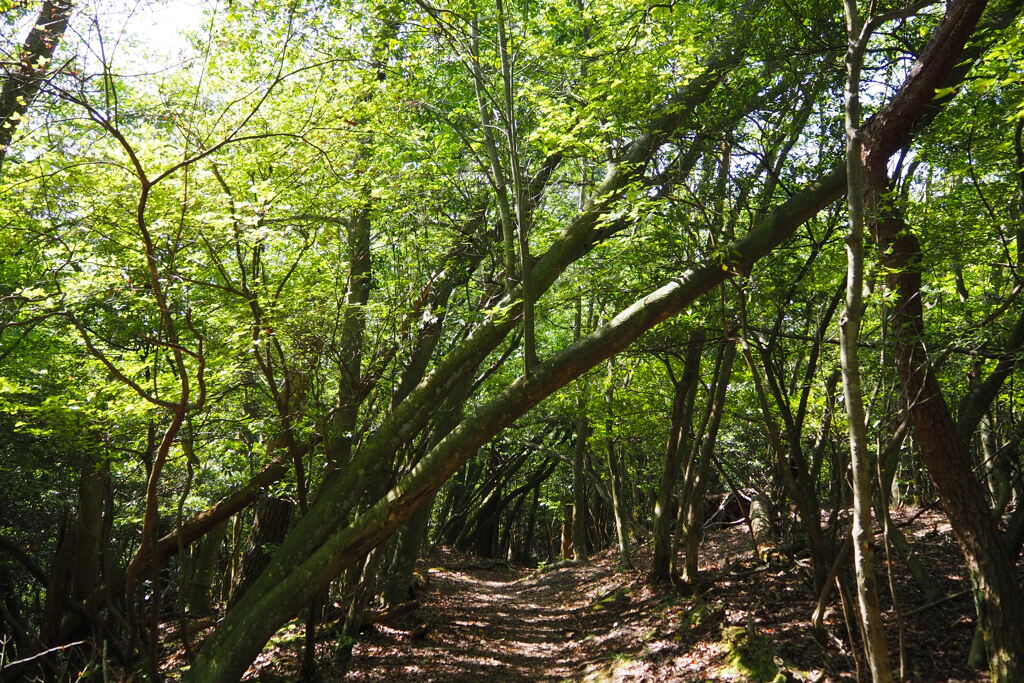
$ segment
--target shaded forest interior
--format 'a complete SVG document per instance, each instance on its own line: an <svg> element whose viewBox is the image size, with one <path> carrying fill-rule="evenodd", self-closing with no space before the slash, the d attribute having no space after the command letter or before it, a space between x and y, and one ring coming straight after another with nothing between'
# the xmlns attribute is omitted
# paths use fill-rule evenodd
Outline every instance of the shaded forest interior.
<svg viewBox="0 0 1024 683"><path fill-rule="evenodd" d="M1020 364L1024 350L1024 0L783 2L606 0L288 1L251 0L90 4L74 0L0 1L0 680L247 680L919 680L1024 681L1024 385Z"/></svg>

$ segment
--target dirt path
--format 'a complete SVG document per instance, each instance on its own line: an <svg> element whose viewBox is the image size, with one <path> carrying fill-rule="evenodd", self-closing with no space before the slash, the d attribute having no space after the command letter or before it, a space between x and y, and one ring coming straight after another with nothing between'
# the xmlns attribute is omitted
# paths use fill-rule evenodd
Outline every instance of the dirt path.
<svg viewBox="0 0 1024 683"><path fill-rule="evenodd" d="M685 597L667 587L653 589L643 581L641 571L617 571L614 552L604 551L586 564L539 573L515 569L480 569L483 560L446 551L431 557L421 570L430 578L417 613L391 625L371 627L356 644L346 672L328 680L363 681L733 681L770 680L776 674L752 675L753 669L736 670L735 653L749 646L728 640L727 633L753 632L767 661L778 664L787 681L856 681L855 651L849 644L838 603L826 620L830 643L824 648L811 638L808 619L815 602L804 567L784 558L766 565L751 558L749 534L736 527L711 533L705 541L702 568L709 580ZM931 606L901 568L896 579L904 612L905 678L912 681L985 681L985 674L964 667L973 629L970 601L960 593L967 583L944 521L934 515L923 517L907 530L939 583L940 593L956 597ZM897 624L889 623L892 652L897 652ZM638 548L634 558L646 567L646 548Z"/></svg>
<svg viewBox="0 0 1024 683"><path fill-rule="evenodd" d="M613 593L624 578L605 563L559 569L540 574L472 568L472 562L462 568L429 568L430 587L422 611L430 627L426 635L415 639L400 628L380 627L356 646L347 680L401 680L472 681L491 680L514 681L555 681L580 678L587 667L601 661L594 653L594 640L608 633L610 612L601 608L612 600L599 604L609 590Z"/></svg>

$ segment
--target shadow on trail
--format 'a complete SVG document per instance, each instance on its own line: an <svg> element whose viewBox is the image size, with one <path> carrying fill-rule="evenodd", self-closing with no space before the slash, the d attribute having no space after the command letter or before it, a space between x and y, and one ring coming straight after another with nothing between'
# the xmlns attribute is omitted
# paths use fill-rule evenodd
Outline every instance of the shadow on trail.
<svg viewBox="0 0 1024 683"><path fill-rule="evenodd" d="M702 546L702 571L708 579L696 596L682 595L666 587L651 587L642 580L650 559L645 547L633 553L639 570L626 573L615 571L616 552L596 553L589 565L563 568L540 574L472 568L482 560L441 549L428 561L444 567L426 570L431 582L418 614L405 622L367 632L355 646L348 673L329 680L364 681L547 681L582 680L679 681L736 679L723 640L724 627L752 629L765 639L774 663L781 663L794 680L855 681L857 675L849 646L842 639L847 634L838 601L826 621L832 644L825 649L811 637L809 619L816 600L804 564L783 556L767 563L754 558L748 529L733 527L709 532ZM894 580L904 612L908 680L979 682L989 680L985 672L966 667L973 631L971 599L965 590L969 585L947 521L941 515L906 509L896 513L907 521L905 531L942 581L940 593L954 599L931 602L900 564L894 564ZM426 636L415 640L410 633L425 620L429 626Z"/></svg>
<svg viewBox="0 0 1024 683"><path fill-rule="evenodd" d="M612 616L594 607L595 598L601 598L602 582L614 573L606 564L558 569L538 575L488 570L430 569L431 589L421 613L431 628L424 638L413 640L403 631L382 627L362 640L356 647L347 680L485 681L556 681L577 677L592 660L583 645L608 630Z"/></svg>

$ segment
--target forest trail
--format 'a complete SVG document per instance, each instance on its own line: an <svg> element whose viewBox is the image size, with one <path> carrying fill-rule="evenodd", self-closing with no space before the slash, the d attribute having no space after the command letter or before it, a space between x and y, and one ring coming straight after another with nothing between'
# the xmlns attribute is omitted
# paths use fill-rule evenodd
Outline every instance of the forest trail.
<svg viewBox="0 0 1024 683"><path fill-rule="evenodd" d="M599 667L609 654L601 644L612 636L621 614L602 608L624 595L617 592L631 575L616 571L607 557L583 566L563 567L543 573L503 568L483 568L488 561L469 558L457 560L450 555L444 558L449 566L427 568L430 583L421 617L430 627L425 636L413 639L400 629L381 626L356 646L354 659L346 680L379 680L383 677L398 680L476 681L485 680L522 681L547 681L574 680Z"/></svg>
<svg viewBox="0 0 1024 683"><path fill-rule="evenodd" d="M729 671L727 648L721 643L722 625L744 619L761 601L758 576L744 586L726 583L739 597L728 612L714 589L701 597L684 597L669 586L653 588L643 580L649 557L646 546L633 549L638 569L621 570L616 552L608 549L591 557L588 563L536 571L514 568L446 550L437 551L423 567L430 584L421 597L422 607L407 622L371 628L356 644L345 681L584 681L747 680ZM748 553L752 545L745 526L714 532L706 541L703 570L714 571ZM783 574L776 588L781 601L795 589L796 579ZM767 607L778 619L795 621L792 606L788 609ZM426 623L427 633L418 639L411 634Z"/></svg>
<svg viewBox="0 0 1024 683"><path fill-rule="evenodd" d="M669 587L651 588L643 579L649 559L645 547L635 549L634 560L641 569L623 571L616 566L617 554L609 549L591 558L590 563L541 572L512 567L447 550L435 550L420 568L430 581L420 596L421 607L403 621L370 627L357 642L346 673L330 680L379 681L727 681L773 680L736 669L735 644L725 636L754 626L762 659L778 665L786 681L855 681L856 672L838 606L826 620L833 646L828 652L810 638L808 620L815 600L799 567L786 560L764 564L752 559L745 525L710 532L704 542L701 569L710 580L693 596L683 596ZM936 571L942 593L959 597L932 606L902 577L898 580L905 617L906 672L908 681L987 681L983 672L965 669L972 630L970 601L962 594L966 584L944 520L932 512L918 518L908 530L912 537L931 539L924 561ZM414 636L426 625L425 635Z"/></svg>

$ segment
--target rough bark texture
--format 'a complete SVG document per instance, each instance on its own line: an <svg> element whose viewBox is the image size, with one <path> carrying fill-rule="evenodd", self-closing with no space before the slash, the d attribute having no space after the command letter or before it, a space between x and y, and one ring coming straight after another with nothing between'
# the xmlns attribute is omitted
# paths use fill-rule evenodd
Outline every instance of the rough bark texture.
<svg viewBox="0 0 1024 683"><path fill-rule="evenodd" d="M45 0L23 46L15 69L6 75L0 94L0 167L4 161L8 148L23 117L48 76L51 59L65 32L73 7L73 2L65 0Z"/></svg>
<svg viewBox="0 0 1024 683"><path fill-rule="evenodd" d="M683 373L675 388L670 428L654 517L653 555L649 580L653 582L666 581L670 579L670 563L672 546L671 533L674 521L672 498L679 475L682 454L688 452L690 444L689 431L697 385L701 352L705 341L705 332L701 329L694 329L690 334L687 344Z"/></svg>
<svg viewBox="0 0 1024 683"><path fill-rule="evenodd" d="M686 530L685 560L683 578L688 581L695 581L697 577L699 541L702 536L705 508L704 493L706 489L710 463L717 441L717 435L725 407L725 401L729 386L736 353L736 341L727 339L722 355L721 364L714 385L714 395L708 398L712 406L707 428L702 440L699 455L694 472L694 482L687 501L680 501L686 508ZM685 513L681 510L680 515Z"/></svg>
<svg viewBox="0 0 1024 683"><path fill-rule="evenodd" d="M236 603L247 591L270 561L275 546L283 540L289 528L294 510L294 504L286 499L267 496L257 502L251 534L250 546L242 561L239 580L232 593L231 604Z"/></svg>
<svg viewBox="0 0 1024 683"><path fill-rule="evenodd" d="M963 61L963 51L986 6L985 0L959 0L949 5L945 16L895 97L865 128L863 157L866 176L865 193L871 232L882 253L881 261L889 270L887 285L897 296L890 315L897 344L898 370L921 455L980 594L981 616L988 641L990 674L997 681L1018 681L1024 678L1024 604L1014 571L1013 557L988 509L984 493L974 477L969 454L959 435L937 380L931 368L923 341L924 327L921 297L920 244L895 209L882 200L888 188L887 161L902 146L933 104L934 93ZM1021 2L1006 3L1018 13Z"/></svg>
<svg viewBox="0 0 1024 683"><path fill-rule="evenodd" d="M923 341L924 330L921 297L920 248L917 239L898 216L891 211L886 219L875 224L875 236L884 250L884 264L894 271L887 277L888 285L898 296L891 313L897 344L898 370L920 453L944 511L948 517L980 596L981 617L988 647L990 673L996 681L1018 681L1024 678L1024 603L1014 569L1014 558L988 507L984 491L974 476L973 465L967 446L960 438L938 381L930 365Z"/></svg>

